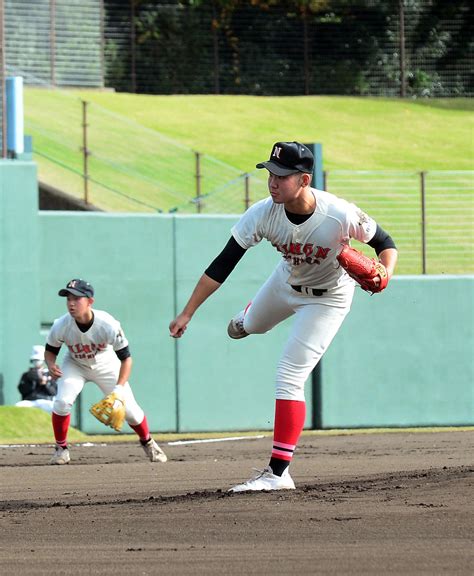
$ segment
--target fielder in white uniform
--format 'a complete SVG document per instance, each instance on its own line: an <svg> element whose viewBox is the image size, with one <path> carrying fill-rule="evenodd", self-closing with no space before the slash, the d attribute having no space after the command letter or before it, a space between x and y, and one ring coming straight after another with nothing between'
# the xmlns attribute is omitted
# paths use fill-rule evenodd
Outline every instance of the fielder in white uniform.
<svg viewBox="0 0 474 576"><path fill-rule="evenodd" d="M393 274L397 259L397 250L391 237L371 218L355 205L333 195L310 187L314 160L311 151L300 142L278 142L273 146L269 161L257 164L257 168L267 168L270 197L251 206L232 229L232 236L223 250L202 275L184 309L170 324L170 335L177 338L182 336L198 307L223 283L247 249L266 239L282 254L281 262L249 304L229 322L228 335L236 339L267 332L283 320L294 315L292 330L277 367L275 417L272 453L268 467L248 481L233 487L231 491L295 489L295 485L289 473L289 466L305 421L304 383L330 344L350 309L355 283L338 264L336 257L342 246L354 238L373 247L390 278Z"/></svg>
<svg viewBox="0 0 474 576"><path fill-rule="evenodd" d="M118 321L106 312L91 308L94 301L94 288L83 279L73 279L57 294L66 298L68 313L56 320L48 334L45 353L45 359L52 377L57 378L58 390L53 406L52 423L56 444L55 451L50 461L51 464L67 464L71 460L67 442L67 433L69 428L71 411L76 399L82 390L86 382L93 382L98 385L105 396L113 392L117 393L124 401L127 422L136 433L147 456L153 462L166 462L167 457L151 436L146 417L141 407L137 404L128 380L131 372L132 362L128 342ZM60 349L64 343L68 347L61 368L56 362Z"/></svg>

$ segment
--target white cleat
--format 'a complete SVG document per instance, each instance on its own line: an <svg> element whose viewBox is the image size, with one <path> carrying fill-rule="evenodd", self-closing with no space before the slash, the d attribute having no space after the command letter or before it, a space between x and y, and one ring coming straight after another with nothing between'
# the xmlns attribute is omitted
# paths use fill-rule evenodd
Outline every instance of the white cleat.
<svg viewBox="0 0 474 576"><path fill-rule="evenodd" d="M227 331L230 338L237 339L244 338L249 335L244 329L243 325L244 321L244 311L240 311L236 316L232 318L228 325Z"/></svg>
<svg viewBox="0 0 474 576"><path fill-rule="evenodd" d="M236 485L228 490L230 492L261 491L284 490L290 490L295 489L295 485L289 473L288 467L283 473L281 477L273 474L271 467L267 467L263 470L257 470L257 475L253 478L241 484Z"/></svg>
<svg viewBox="0 0 474 576"><path fill-rule="evenodd" d="M54 453L50 460L49 464L54 465L64 465L70 463L70 456L68 448L63 448L57 445L56 445Z"/></svg>
<svg viewBox="0 0 474 576"><path fill-rule="evenodd" d="M167 457L155 441L151 438L146 444L141 444L146 454L151 462L161 462L163 463L167 461Z"/></svg>

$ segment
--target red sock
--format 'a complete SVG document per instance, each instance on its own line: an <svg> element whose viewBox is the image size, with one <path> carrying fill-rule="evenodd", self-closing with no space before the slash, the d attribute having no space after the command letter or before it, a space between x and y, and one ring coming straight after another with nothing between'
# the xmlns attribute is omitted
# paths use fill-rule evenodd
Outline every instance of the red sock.
<svg viewBox="0 0 474 576"><path fill-rule="evenodd" d="M65 447L67 446L67 435L71 417L70 414L63 416L57 414L53 412L52 415L52 424L56 443L58 446Z"/></svg>
<svg viewBox="0 0 474 576"><path fill-rule="evenodd" d="M141 423L137 425L130 425L130 426L136 433L142 441L146 441L150 439L150 433L146 417L145 415Z"/></svg>
<svg viewBox="0 0 474 576"><path fill-rule="evenodd" d="M272 457L280 460L291 461L300 435L304 426L306 411L306 406L304 401L283 400L276 399L275 416Z"/></svg>

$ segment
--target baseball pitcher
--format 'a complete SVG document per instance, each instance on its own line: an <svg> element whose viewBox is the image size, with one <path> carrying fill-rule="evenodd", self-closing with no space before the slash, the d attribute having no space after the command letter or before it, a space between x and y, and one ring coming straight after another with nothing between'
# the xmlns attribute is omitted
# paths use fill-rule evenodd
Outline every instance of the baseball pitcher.
<svg viewBox="0 0 474 576"><path fill-rule="evenodd" d="M234 339L265 333L290 316L294 318L291 332L277 367L276 376L276 395L273 446L269 464L253 478L231 488L231 492L291 489L296 488L288 470L305 421L304 384L335 336L350 309L356 283L371 293L380 292L386 287L394 271L397 259L397 250L391 237L369 216L356 206L332 194L311 187L314 158L310 150L300 142L275 142L268 161L257 164L257 168L267 168L269 197L251 206L232 229L232 236L222 251L204 272L183 310L170 324L170 336L181 338L198 307L219 288L248 249L267 239L282 256L280 263L251 301L228 324L228 335ZM367 258L349 246L352 239L371 245L378 257L377 261Z"/></svg>

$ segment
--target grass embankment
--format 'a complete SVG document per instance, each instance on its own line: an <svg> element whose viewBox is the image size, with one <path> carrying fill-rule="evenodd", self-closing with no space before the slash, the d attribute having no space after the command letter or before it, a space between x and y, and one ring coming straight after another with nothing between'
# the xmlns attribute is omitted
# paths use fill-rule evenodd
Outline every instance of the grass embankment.
<svg viewBox="0 0 474 576"><path fill-rule="evenodd" d="M0 406L0 444L50 444L54 443L50 414L40 409L34 408L26 408L11 406ZM137 438L135 434L129 434L117 433L112 431L108 434L100 435L92 435L86 434L77 429L71 427L68 434L68 440L72 443L83 443L87 442L98 443L103 442L107 443L116 442L136 442ZM157 440L169 442L190 439L199 439L220 438L240 436L251 436L263 433L252 431L243 432L217 432L185 434L170 433L153 435ZM268 430L263 434L269 434Z"/></svg>
<svg viewBox="0 0 474 576"><path fill-rule="evenodd" d="M25 444L53 444L53 439L50 415L40 409L30 408L22 408L10 406L0 406L0 445ZM308 430L303 433L307 435L343 435L410 432L414 433L450 431L474 431L474 426L461 427L370 429ZM174 433L166 434L153 434L160 443L191 440L199 440L242 437L248 436L263 435L271 437L272 433L268 431L245 431L207 432L179 434ZM113 433L105 435L89 435L71 427L67 438L72 443L89 443L136 442L136 436L132 434L125 434Z"/></svg>
<svg viewBox="0 0 474 576"><path fill-rule="evenodd" d="M126 119L153 130L187 147L215 157L243 171L253 171L256 162L266 158L274 141L292 139L308 142L322 142L324 146L324 165L326 169L367 170L459 170L472 169L472 137L474 101L470 99L403 100L399 99L313 96L297 97L210 96L206 95L174 96L154 96L92 91L55 91L27 88L25 92L26 119L45 127L61 129L64 136L63 144L74 133L81 135L80 114L76 125L71 125L71 117L66 117L69 107L66 96L89 101L121 116L124 121L117 129L126 143L129 128ZM104 143L113 146L117 133L108 135L103 133ZM143 151L146 151L148 143L144 132ZM55 111L52 119L51 110Z"/></svg>
<svg viewBox="0 0 474 576"><path fill-rule="evenodd" d="M80 150L82 145L82 100L88 101L88 146L91 152L89 163L92 202L108 210L139 210L151 205L166 211L194 197L195 179L194 150L203 154L202 183L204 191L218 187L240 174L254 171L256 162L267 159L273 141L296 139L305 142L322 142L324 170L469 170L473 168L473 150L472 135L474 102L469 99L402 100L398 99L312 96L302 97L213 96L207 95L173 96L136 95L94 91L64 91L27 88L25 92L25 131L32 136L41 179L81 195L83 162ZM106 184L121 194L93 184L94 179ZM218 162L205 165L206 156ZM126 196L135 198L144 204L130 202ZM61 163L75 170L76 174L61 167ZM57 160L60 164L49 161L44 155Z"/></svg>
<svg viewBox="0 0 474 576"><path fill-rule="evenodd" d="M52 443L51 415L44 411L36 408L24 408L9 406L2 406L0 409L0 443L4 444L27 443ZM70 433L70 441L85 442L88 436L75 429L71 428Z"/></svg>

